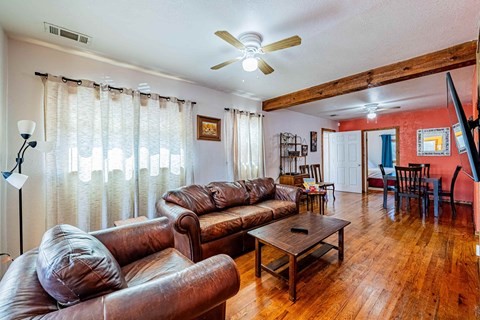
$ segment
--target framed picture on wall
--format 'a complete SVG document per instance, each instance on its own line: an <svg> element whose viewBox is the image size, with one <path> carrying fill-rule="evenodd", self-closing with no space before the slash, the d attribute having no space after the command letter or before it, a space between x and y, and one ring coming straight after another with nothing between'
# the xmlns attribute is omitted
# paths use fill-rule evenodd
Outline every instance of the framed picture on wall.
<svg viewBox="0 0 480 320"><path fill-rule="evenodd" d="M301 147L301 155L303 156L307 156L308 154L308 146L307 144L303 144Z"/></svg>
<svg viewBox="0 0 480 320"><path fill-rule="evenodd" d="M312 152L316 152L317 150L317 132L315 131L311 131L310 134L310 151Z"/></svg>
<svg viewBox="0 0 480 320"><path fill-rule="evenodd" d="M197 139L202 140L221 141L221 120L217 118L208 117L199 115L197 115Z"/></svg>

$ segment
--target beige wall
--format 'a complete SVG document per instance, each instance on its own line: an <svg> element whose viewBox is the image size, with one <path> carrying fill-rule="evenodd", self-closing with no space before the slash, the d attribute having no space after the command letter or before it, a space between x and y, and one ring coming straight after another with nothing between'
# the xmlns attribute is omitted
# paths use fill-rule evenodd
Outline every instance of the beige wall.
<svg viewBox="0 0 480 320"><path fill-rule="evenodd" d="M0 28L0 167L0 171L9 170L5 169L7 165L6 162L7 140L6 134L7 124L7 111L6 100L7 78L7 39L1 27ZM6 222L6 189L7 185L4 181L0 181L0 252L7 252ZM0 265L0 279L6 269L6 265Z"/></svg>
<svg viewBox="0 0 480 320"><path fill-rule="evenodd" d="M279 178L280 157L279 150L280 132L288 132L299 136L304 139L307 145L309 145L307 158L306 159L307 164L321 163L321 157L322 153L321 146L321 128L327 128L337 130L338 126L336 121L329 120L303 114L287 110L279 110L266 113L265 120L265 145L266 143L265 155L267 166L266 175L275 179ZM310 152L310 131L317 131L317 152Z"/></svg>
<svg viewBox="0 0 480 320"><path fill-rule="evenodd" d="M257 112L261 112L261 102L242 98L231 94L210 89L188 82L169 79L123 65L105 62L73 52L69 52L13 39L8 40L8 143L8 161L11 166L21 142L15 123L22 119L30 119L37 122L37 128L33 138L39 140L43 139L43 85L40 78L34 75L35 71L44 72L74 78L82 78L101 82L104 76L109 76L117 86L136 88L139 83L148 82L152 91L165 96L172 96L197 101L194 113L223 119L224 109L226 107ZM37 246L45 229L45 207L44 180L44 155L28 149L22 171L30 177L24 187L24 244L26 250ZM282 131L297 132L306 137L308 132L312 130L320 131L320 127L325 126L331 127L337 124L331 121L287 111L266 113L265 122L265 134L267 162L267 175L276 178L278 174L278 143L272 144L268 142L278 140L278 133ZM221 142L195 140L195 182L201 184L226 179L225 155L223 138ZM2 229L7 231L8 250L17 256L19 239L18 226L18 194L14 188L7 188L7 212L6 223L2 223ZM312 161L319 159L320 152L312 155Z"/></svg>

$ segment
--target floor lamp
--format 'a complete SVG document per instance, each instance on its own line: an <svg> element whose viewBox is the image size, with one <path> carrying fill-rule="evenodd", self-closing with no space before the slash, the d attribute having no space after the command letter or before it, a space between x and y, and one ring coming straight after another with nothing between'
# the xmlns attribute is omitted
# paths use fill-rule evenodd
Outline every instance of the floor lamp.
<svg viewBox="0 0 480 320"><path fill-rule="evenodd" d="M30 147L44 152L48 151L49 147L48 143L45 142L29 141L28 140L32 135L37 124L33 121L27 120L20 120L17 125L20 134L24 141L17 154L16 160L16 164L12 170L8 171L2 171L3 178L14 187L19 190L19 219L20 241L20 254L23 254L23 224L22 217L23 219L22 206L22 187L29 176L23 174L21 169L24 158L25 151ZM14 172L18 167L18 173Z"/></svg>

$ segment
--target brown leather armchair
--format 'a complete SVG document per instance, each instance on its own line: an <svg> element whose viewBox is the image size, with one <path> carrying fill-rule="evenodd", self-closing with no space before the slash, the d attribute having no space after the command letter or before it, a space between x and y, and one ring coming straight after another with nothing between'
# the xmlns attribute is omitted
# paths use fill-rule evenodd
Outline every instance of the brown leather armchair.
<svg viewBox="0 0 480 320"><path fill-rule="evenodd" d="M27 252L13 261L0 283L0 319L163 319L225 319L226 300L236 294L239 289L239 275L235 264L229 256L218 255L195 264L173 248L173 236L167 218L159 218L153 220L90 233L106 247L118 264L122 279L126 285L122 288L82 301L70 306L62 308L57 300L47 293L39 280L38 266L43 256L51 253L42 251L43 239L40 247ZM75 276L68 272L67 277L71 278Z"/></svg>

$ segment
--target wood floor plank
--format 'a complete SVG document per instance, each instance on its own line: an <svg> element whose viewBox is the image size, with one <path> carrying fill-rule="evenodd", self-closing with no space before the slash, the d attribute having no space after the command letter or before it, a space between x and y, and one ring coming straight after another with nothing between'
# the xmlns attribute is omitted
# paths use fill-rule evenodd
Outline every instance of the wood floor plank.
<svg viewBox="0 0 480 320"><path fill-rule="evenodd" d="M247 253L235 259L241 275L241 291L227 302L227 319L234 319L480 319L480 298L479 263L474 251L479 238L473 235L472 206L457 205L457 218L452 221L449 203L443 203L440 217L435 218L431 207L429 216L421 218L416 205L412 201L411 213L401 210L395 213L393 195L389 195L388 208L383 210L382 192L359 194L337 192L335 203L330 195L325 215L351 221L351 225L345 227L345 260L340 262L336 251L329 252L301 273L297 287L297 300L294 304L288 298L288 284L264 271L260 279L254 276L254 252ZM266 245L262 250L262 258L266 263L281 257L281 253ZM336 245L338 239L336 233L325 241ZM307 210L302 206L301 211Z"/></svg>

